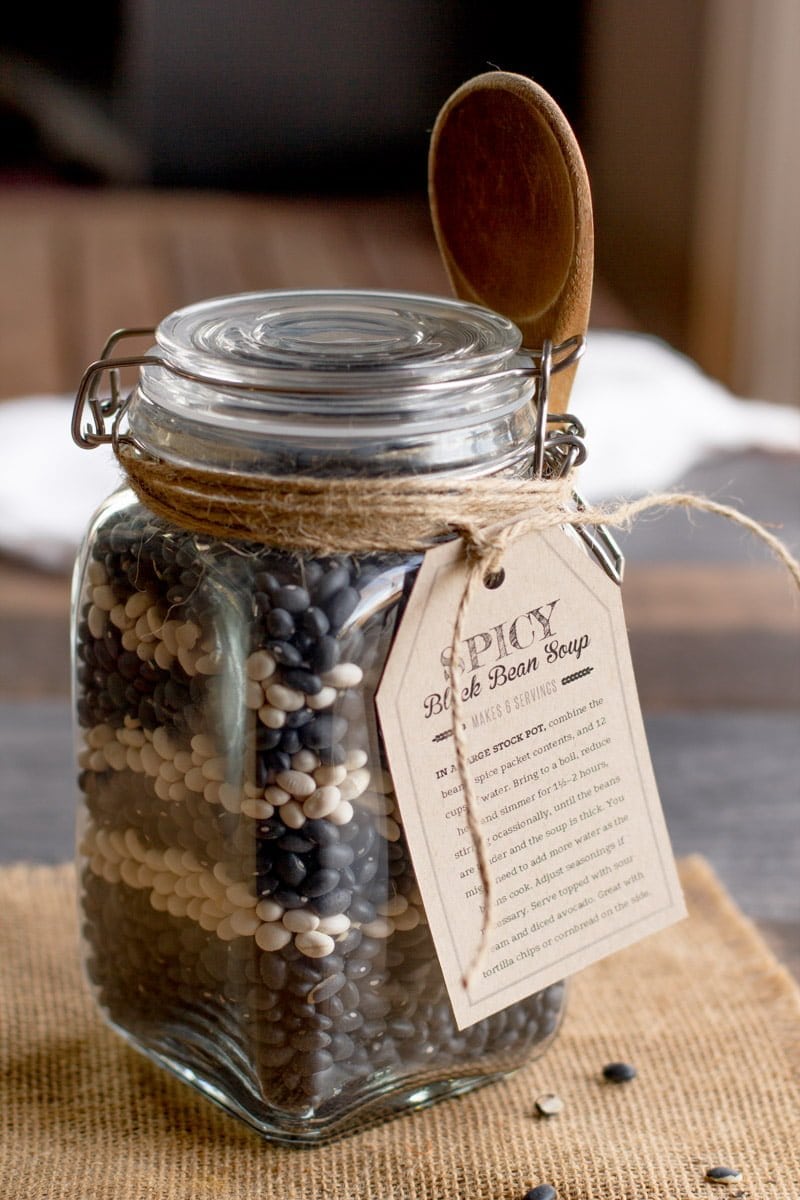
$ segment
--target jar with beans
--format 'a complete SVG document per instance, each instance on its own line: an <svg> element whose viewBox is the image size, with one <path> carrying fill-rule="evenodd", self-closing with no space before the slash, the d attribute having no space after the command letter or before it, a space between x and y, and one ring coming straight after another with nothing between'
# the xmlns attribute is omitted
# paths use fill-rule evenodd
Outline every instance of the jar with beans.
<svg viewBox="0 0 800 1200"><path fill-rule="evenodd" d="M76 408L74 435L85 447L112 441L130 480L99 509L80 554L74 592L74 686L80 793L80 883L86 971L104 1018L136 1047L272 1140L309 1144L501 1077L544 1049L558 1027L565 989L557 984L461 1031L456 1027L427 923L382 747L373 696L423 553L402 514L374 516L347 481L416 477L450 480L529 472L536 424L530 364L515 326L495 314L454 301L384 293L258 293L209 301L173 313L156 329L153 349L138 358L107 359L87 371ZM132 392L121 400L119 366L140 366ZM99 400L97 383L110 370L112 398ZM339 487L333 509L324 489Z"/></svg>

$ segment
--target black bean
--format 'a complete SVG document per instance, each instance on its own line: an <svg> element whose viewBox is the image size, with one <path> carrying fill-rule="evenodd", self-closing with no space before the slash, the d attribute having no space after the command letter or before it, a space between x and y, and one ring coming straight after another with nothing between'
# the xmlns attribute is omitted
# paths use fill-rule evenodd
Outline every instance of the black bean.
<svg viewBox="0 0 800 1200"><path fill-rule="evenodd" d="M268 612L265 620L266 628L272 638L280 639L285 643L291 638L295 630L295 624L294 619L290 612L283 608L275 607Z"/></svg>
<svg viewBox="0 0 800 1200"><path fill-rule="evenodd" d="M278 1046L286 1044L286 1031L277 1023L272 1025L266 1025L259 1029L258 1038L260 1043L271 1046Z"/></svg>
<svg viewBox="0 0 800 1200"><path fill-rule="evenodd" d="M315 585L313 591L315 605L322 606L332 596L350 583L350 573L346 566L336 565L329 569Z"/></svg>
<svg viewBox="0 0 800 1200"><path fill-rule="evenodd" d="M279 581L272 573L264 571L257 574L254 579L255 586L260 590L270 595L274 595L280 587Z"/></svg>
<svg viewBox="0 0 800 1200"><path fill-rule="evenodd" d="M298 729L283 729L280 744L280 750L288 755L292 756L298 752L302 747L302 743Z"/></svg>
<svg viewBox="0 0 800 1200"><path fill-rule="evenodd" d="M286 831L286 827L283 823L279 815L275 814L265 822L260 822L258 827L259 835L265 839L270 840L274 840L281 837Z"/></svg>
<svg viewBox="0 0 800 1200"><path fill-rule="evenodd" d="M333 629L339 629L354 612L358 605L360 597L358 592L353 587L344 587L332 594L322 606Z"/></svg>
<svg viewBox="0 0 800 1200"><path fill-rule="evenodd" d="M339 885L340 875L338 870L322 868L309 875L300 887L302 894L312 899L316 899L332 892Z"/></svg>
<svg viewBox="0 0 800 1200"><path fill-rule="evenodd" d="M352 1039L345 1033L337 1033L333 1037L328 1049L335 1063L344 1061L352 1057L355 1049L355 1045Z"/></svg>
<svg viewBox="0 0 800 1200"><path fill-rule="evenodd" d="M330 627L330 623L324 611L318 607L310 607L302 614L301 621L301 625L304 632L313 638L317 639L327 634Z"/></svg>
<svg viewBox="0 0 800 1200"><path fill-rule="evenodd" d="M344 937L337 941L337 949L340 955L347 957L355 952L363 939L363 935L359 929L351 928Z"/></svg>
<svg viewBox="0 0 800 1200"><path fill-rule="evenodd" d="M546 1183L544 1184L536 1185L525 1193L523 1200L557 1200L557 1193L555 1189L552 1185Z"/></svg>
<svg viewBox="0 0 800 1200"><path fill-rule="evenodd" d="M339 993L339 998L347 1011L354 1008L358 1005L360 993L357 984L351 980L347 980Z"/></svg>
<svg viewBox="0 0 800 1200"><path fill-rule="evenodd" d="M286 834L279 838L276 844L279 849L295 854L304 854L313 849L316 843L312 840L299 833L292 832Z"/></svg>
<svg viewBox="0 0 800 1200"><path fill-rule="evenodd" d="M331 1044L332 1039L330 1035L322 1031L316 1030L311 1030L294 1034L291 1039L291 1044L298 1050L304 1052L309 1052L323 1050Z"/></svg>
<svg viewBox="0 0 800 1200"><path fill-rule="evenodd" d="M346 963L345 968L345 972L349 979L358 979L365 978L370 972L372 968L370 960L355 958L349 958Z"/></svg>
<svg viewBox="0 0 800 1200"><path fill-rule="evenodd" d="M299 614L309 607L310 599L309 594L306 589L298 585L289 584L278 588L273 595L273 601L276 607L284 609L291 614Z"/></svg>
<svg viewBox="0 0 800 1200"><path fill-rule="evenodd" d="M414 1037L417 1032L415 1024L411 1020L405 1019L396 1019L389 1022L386 1029L393 1038L401 1040L405 1040Z"/></svg>
<svg viewBox="0 0 800 1200"><path fill-rule="evenodd" d="M347 733L348 723L346 719L336 715L322 712L306 725L302 727L301 735L305 746L315 750L331 747L342 740Z"/></svg>
<svg viewBox="0 0 800 1200"><path fill-rule="evenodd" d="M293 665L284 669L283 674L284 682L290 687L303 692L307 695L316 695L322 690L323 684L319 676L308 670L299 666ZM295 651L299 663L300 659L299 652Z"/></svg>
<svg viewBox="0 0 800 1200"><path fill-rule="evenodd" d="M373 959L384 952L386 948L386 940L367 937L362 935L362 940L359 949L359 956L371 959Z"/></svg>
<svg viewBox="0 0 800 1200"><path fill-rule="evenodd" d="M301 654L303 660L307 660L308 655L316 640L310 635L302 631L294 633L293 643Z"/></svg>
<svg viewBox="0 0 800 1200"><path fill-rule="evenodd" d="M375 842L377 837L373 825L365 823L359 826L355 821L351 821L345 828L352 831L352 838L351 843L355 852L358 856L365 855L371 849Z"/></svg>
<svg viewBox="0 0 800 1200"><path fill-rule="evenodd" d="M705 1177L709 1181L720 1184L728 1184L741 1181L742 1177L742 1173L740 1169L727 1166L715 1166L706 1170Z"/></svg>
<svg viewBox="0 0 800 1200"><path fill-rule="evenodd" d="M257 732L256 742L258 750L272 750L279 744L282 731L261 726L260 726Z"/></svg>
<svg viewBox="0 0 800 1200"><path fill-rule="evenodd" d="M314 714L309 708L302 708L291 712L287 712L284 728L295 729L307 724L313 719Z"/></svg>
<svg viewBox="0 0 800 1200"><path fill-rule="evenodd" d="M329 975L318 983L309 994L308 998L310 1002L316 1004L328 999L338 993L344 986L346 982L346 976L342 973L335 973Z"/></svg>
<svg viewBox="0 0 800 1200"><path fill-rule="evenodd" d="M377 914L374 905L360 895L355 895L352 899L348 913L352 920L362 924L366 924L374 920Z"/></svg>
<svg viewBox="0 0 800 1200"><path fill-rule="evenodd" d="M635 1078L637 1073L635 1067L630 1064L623 1062L611 1062L604 1066L602 1072L603 1077L606 1081L614 1083L623 1083L631 1081Z"/></svg>
<svg viewBox="0 0 800 1200"><path fill-rule="evenodd" d="M332 1019L337 1028L341 1028L340 1021L345 1011L342 1001L338 995L333 995L320 1002L318 1007L320 1012Z"/></svg>
<svg viewBox="0 0 800 1200"><path fill-rule="evenodd" d="M272 893L273 899L285 909L294 909L304 907L307 903L306 898L301 896L297 891L289 888L276 888Z"/></svg>
<svg viewBox="0 0 800 1200"><path fill-rule="evenodd" d="M341 745L335 745L327 747L316 747L316 753L322 765L340 765L345 762L346 756L344 749Z"/></svg>
<svg viewBox="0 0 800 1200"><path fill-rule="evenodd" d="M276 774L291 769L291 755L281 749L275 749L270 752L269 759L269 764L271 768ZM282 731L278 730L279 736L282 738Z"/></svg>
<svg viewBox="0 0 800 1200"><path fill-rule="evenodd" d="M334 637L321 636L317 642L311 647L308 653L308 660L311 666L319 673L324 673L332 669L340 660L340 645Z"/></svg>
<svg viewBox="0 0 800 1200"><path fill-rule="evenodd" d="M287 668L294 668L299 667L302 662L302 656L299 650L288 641L276 640L269 640L268 645L270 652L276 661Z"/></svg>
<svg viewBox="0 0 800 1200"><path fill-rule="evenodd" d="M351 902L351 893L348 889L337 888L311 900L310 904L311 910L321 917L337 915L346 911Z"/></svg>
<svg viewBox="0 0 800 1200"><path fill-rule="evenodd" d="M355 857L355 853L350 845L340 842L320 847L318 854L318 860L320 867L341 870L349 867Z"/></svg>
<svg viewBox="0 0 800 1200"><path fill-rule="evenodd" d="M292 977L296 979L301 979L315 985L319 980L320 976L320 968L315 960L310 960L302 956L292 964Z"/></svg>
<svg viewBox="0 0 800 1200"><path fill-rule="evenodd" d="M377 856L369 855L355 864L354 871L359 886L365 886L374 880L377 875L380 866Z"/></svg>
<svg viewBox="0 0 800 1200"><path fill-rule="evenodd" d="M293 996L305 999L314 986L314 980L292 979L287 986L288 993ZM303 1024L302 1017L296 1015L296 1027L301 1028Z"/></svg>
<svg viewBox="0 0 800 1200"><path fill-rule="evenodd" d="M269 1061L270 1065L276 1068L281 1068L287 1065L296 1056L296 1052L293 1047L289 1046L283 1047L270 1047L269 1056Z"/></svg>
<svg viewBox="0 0 800 1200"><path fill-rule="evenodd" d="M307 820L303 828L304 835L314 839L317 845L321 847L328 847L338 844L340 835L339 828L328 821L323 819ZM333 864L320 864L324 865L335 865Z"/></svg>
<svg viewBox="0 0 800 1200"><path fill-rule="evenodd" d="M124 652L119 655L117 662L117 669L123 677L128 680L133 680L139 675L140 671L144 664L140 658L134 652Z"/></svg>

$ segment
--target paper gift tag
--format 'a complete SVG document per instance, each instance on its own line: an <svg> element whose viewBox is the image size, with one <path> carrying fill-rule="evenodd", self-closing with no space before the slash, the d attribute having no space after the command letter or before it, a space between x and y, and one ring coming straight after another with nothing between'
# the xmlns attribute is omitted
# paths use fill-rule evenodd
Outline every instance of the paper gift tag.
<svg viewBox="0 0 800 1200"><path fill-rule="evenodd" d="M449 663L454 625L468 570L461 542L449 542L426 553L375 697L382 733L418 884L458 1026L462 1029L684 916L685 910L647 748L630 657L619 590L571 533L556 529L520 536L505 552L502 584L474 589L456 661L471 775L495 890L491 948L468 990L463 980L480 942L485 897L466 813L453 742Z"/></svg>

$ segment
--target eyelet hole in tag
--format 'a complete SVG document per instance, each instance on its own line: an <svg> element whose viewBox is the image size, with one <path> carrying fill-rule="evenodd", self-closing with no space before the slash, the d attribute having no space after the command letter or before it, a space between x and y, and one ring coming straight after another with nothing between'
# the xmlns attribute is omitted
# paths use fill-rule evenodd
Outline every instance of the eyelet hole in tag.
<svg viewBox="0 0 800 1200"><path fill-rule="evenodd" d="M523 534L506 546L499 566L471 593L458 646L452 646L457 616L472 569L461 542L449 542L427 551L398 630L376 696L376 707L411 858L457 1024L464 1028L684 916L685 911L648 752L633 675L619 588L571 534L555 528ZM454 689L467 747L465 767L458 764L453 735ZM484 939L487 944L476 971L469 970ZM469 771L468 804L462 770ZM490 873L490 888L483 883L482 869Z"/></svg>

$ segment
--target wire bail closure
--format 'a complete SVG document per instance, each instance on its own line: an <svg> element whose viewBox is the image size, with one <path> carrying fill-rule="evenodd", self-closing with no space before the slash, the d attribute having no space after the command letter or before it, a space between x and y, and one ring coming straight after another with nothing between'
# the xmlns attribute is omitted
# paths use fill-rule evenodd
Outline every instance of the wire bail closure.
<svg viewBox="0 0 800 1200"><path fill-rule="evenodd" d="M136 386L123 396L120 387L120 370L125 367L150 366L161 368L180 378L209 386L242 391L276 393L281 389L244 384L202 376L180 369L160 356L147 354L117 357L112 352L122 340L137 337L155 337L155 327L118 328L107 340L98 359L86 369L78 386L71 422L71 436L79 448L91 450L106 443L116 449L122 444L135 445L134 439L121 431L121 423ZM536 417L533 451L533 478L560 478L585 461L587 453L583 423L571 413L549 413L550 380L552 376L575 365L585 352L585 337L576 334L556 346L547 338L539 351L525 347L522 352L532 359L531 365L511 367L493 374L492 378L532 378L535 384L533 401ZM575 530L615 583L621 584L625 558L608 530L603 524L593 528L577 525ZM421 390L434 392L453 387L456 379L418 384ZM103 376L108 373L110 395L102 399L98 394ZM573 489L573 499L580 512L587 507L582 497ZM337 387L334 381L330 393L341 394L347 391L347 384ZM86 407L92 416L86 424ZM469 380L474 383L479 377L470 375Z"/></svg>
<svg viewBox="0 0 800 1200"><path fill-rule="evenodd" d="M71 431L73 439L80 448L91 449L103 444L131 443L131 439L119 432L119 424L134 389L123 397L120 388L120 370L125 367L148 366L164 369L179 378L207 386L228 390L273 394L284 390L279 387L224 380L183 370L158 355L151 354L116 357L111 354L120 341L135 337L155 338L156 330L152 327L119 328L108 338L98 359L86 369L78 387L72 416ZM532 365L516 366L491 374L492 379L532 377L536 382L535 398L538 415L535 442L535 472L538 477L543 471L546 445L571 447L574 453L558 473L584 460L586 451L581 443L585 433L577 419L568 415L546 417L550 375L572 367L583 354L585 342L583 336L574 336L554 348L551 342L546 342L541 350L524 349L520 352L531 357ZM433 393L454 387L456 378L418 383L419 390ZM325 382L331 394L348 394L349 382L330 379ZM546 430L547 421L560 422L568 427L557 437L551 437ZM98 392L106 372L109 378L110 396L101 399ZM473 384L483 377L473 375L464 378ZM301 393L306 389L293 383L291 391ZM89 424L85 425L85 411L88 406L91 414Z"/></svg>

